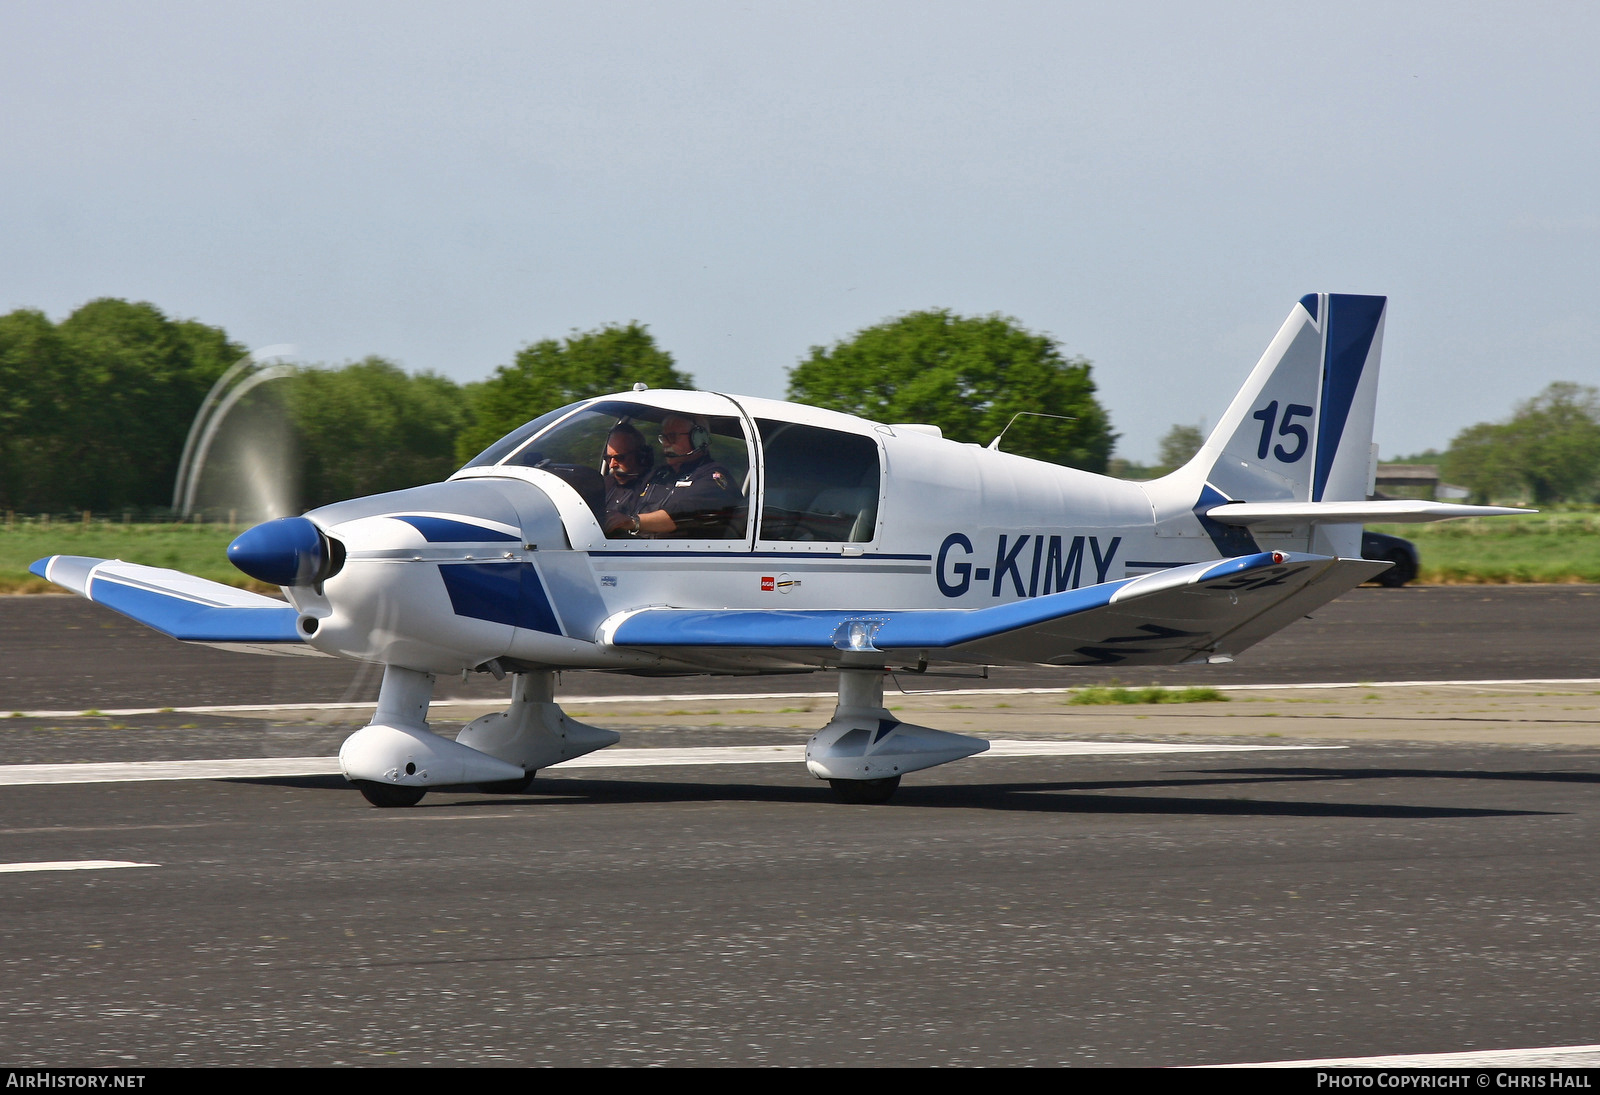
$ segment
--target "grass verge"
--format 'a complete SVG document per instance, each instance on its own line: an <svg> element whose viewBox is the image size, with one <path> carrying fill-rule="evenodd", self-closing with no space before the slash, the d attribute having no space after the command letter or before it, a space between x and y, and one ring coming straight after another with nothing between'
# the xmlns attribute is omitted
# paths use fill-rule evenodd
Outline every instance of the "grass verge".
<svg viewBox="0 0 1600 1095"><path fill-rule="evenodd" d="M1532 515L1473 519L1426 524L1370 526L1375 531L1406 537L1416 544L1421 560L1420 578L1423 582L1445 584L1600 583L1600 506L1567 507Z"/></svg>
<svg viewBox="0 0 1600 1095"><path fill-rule="evenodd" d="M1158 686L1131 689L1120 687L1108 687L1094 686L1074 692L1066 702L1070 705L1152 704L1169 703L1226 702L1229 698L1217 689L1208 687L1165 688Z"/></svg>
<svg viewBox="0 0 1600 1095"><path fill-rule="evenodd" d="M59 588L29 573L28 566L37 559L57 554L112 558L148 565L179 570L207 579L244 588L276 591L243 575L226 560L226 547L241 530L222 524L123 524L104 521L40 523L31 519L0 525L0 593L60 592Z"/></svg>

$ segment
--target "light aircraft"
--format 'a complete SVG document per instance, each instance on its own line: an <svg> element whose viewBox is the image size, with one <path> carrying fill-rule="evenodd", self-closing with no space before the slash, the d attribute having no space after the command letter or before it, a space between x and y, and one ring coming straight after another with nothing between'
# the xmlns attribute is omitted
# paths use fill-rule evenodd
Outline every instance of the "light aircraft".
<svg viewBox="0 0 1600 1095"><path fill-rule="evenodd" d="M544 414L498 441L444 482L342 502L257 525L234 540L228 555L244 573L281 587L288 603L166 569L61 554L34 563L32 572L184 641L250 652L324 654L384 665L376 714L340 748L341 770L375 806L413 805L431 788L525 790L538 770L617 742L620 735L571 720L554 699L557 672L582 669L650 675L825 671L838 674L837 710L806 746L806 768L849 802L886 802L903 775L984 751L987 741L898 721L883 704L886 671L987 665L1134 666L1225 661L1390 565L1360 560L1361 523L1422 521L1521 511L1420 501L1368 501L1377 456L1371 440L1386 297L1312 293L1300 299L1199 453L1185 466L1150 483L1117 480L944 438L931 425L878 423L801 405L699 391L643 390L584 400ZM512 676L510 705L444 737L426 721L436 676L467 672ZM628 484L608 478L607 444L631 440L665 462Z"/></svg>

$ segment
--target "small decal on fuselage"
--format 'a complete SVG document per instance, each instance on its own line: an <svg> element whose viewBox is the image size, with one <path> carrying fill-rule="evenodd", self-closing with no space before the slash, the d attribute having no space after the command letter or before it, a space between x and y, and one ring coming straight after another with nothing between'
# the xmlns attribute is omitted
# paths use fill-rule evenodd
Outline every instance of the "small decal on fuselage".
<svg viewBox="0 0 1600 1095"><path fill-rule="evenodd" d="M1123 537L1110 537L1103 546L1101 537L1004 533L997 535L992 567L974 567L970 558L975 552L973 541L966 534L957 532L946 536L937 553L934 577L942 595L952 598L963 596L977 583L981 590L986 582L990 597L1006 595L1033 597L1106 582ZM1085 562L1090 564L1094 580L1085 583Z"/></svg>

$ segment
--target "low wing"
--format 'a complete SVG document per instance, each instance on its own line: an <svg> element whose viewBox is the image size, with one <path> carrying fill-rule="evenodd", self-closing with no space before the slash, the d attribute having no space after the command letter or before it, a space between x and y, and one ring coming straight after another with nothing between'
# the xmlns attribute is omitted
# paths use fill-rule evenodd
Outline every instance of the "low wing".
<svg viewBox="0 0 1600 1095"><path fill-rule="evenodd" d="M285 602L172 570L98 558L58 555L36 561L30 567L30 572L182 641L255 653L321 655L303 642L297 630L298 612Z"/></svg>
<svg viewBox="0 0 1600 1095"><path fill-rule="evenodd" d="M1387 499L1368 501L1317 502L1235 502L1219 504L1206 511L1206 518L1225 524L1243 526L1378 523L1422 523L1462 518L1522 514L1536 511L1525 509L1491 506L1480 506L1407 499Z"/></svg>
<svg viewBox="0 0 1600 1095"><path fill-rule="evenodd" d="M807 662L818 665L903 663L916 660L973 664L1130 665L1174 664L1236 654L1388 567L1388 563L1266 551L1221 562L1193 564L1149 575L978 609L899 610L882 612L697 610L654 608L619 614L602 626L601 639L614 645L654 651L669 658L756 666L765 661Z"/></svg>

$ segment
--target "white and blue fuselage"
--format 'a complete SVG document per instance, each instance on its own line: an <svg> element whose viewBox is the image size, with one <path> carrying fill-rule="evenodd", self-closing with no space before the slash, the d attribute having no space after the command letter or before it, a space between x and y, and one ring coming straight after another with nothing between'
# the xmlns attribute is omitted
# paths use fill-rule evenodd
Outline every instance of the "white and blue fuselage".
<svg viewBox="0 0 1600 1095"><path fill-rule="evenodd" d="M751 514L738 538L608 539L596 514L569 482L546 470L507 463L466 468L447 483L325 507L306 515L345 552L343 565L320 586L286 586L307 643L325 652L444 673L476 668L493 659L538 668L631 668L689 671L712 669L790 668L820 664L760 650L700 650L691 663L662 652L645 653L608 641L639 610L653 607L758 612L973 609L1092 586L1183 564L1226 558L1192 512L1158 535L1146 487L812 408L698 392L651 391L647 401L665 413L736 415L748 422L747 466L756 469L742 489ZM839 432L874 447L880 469L868 528L853 541L766 537L764 460L755 427L756 417Z"/></svg>

